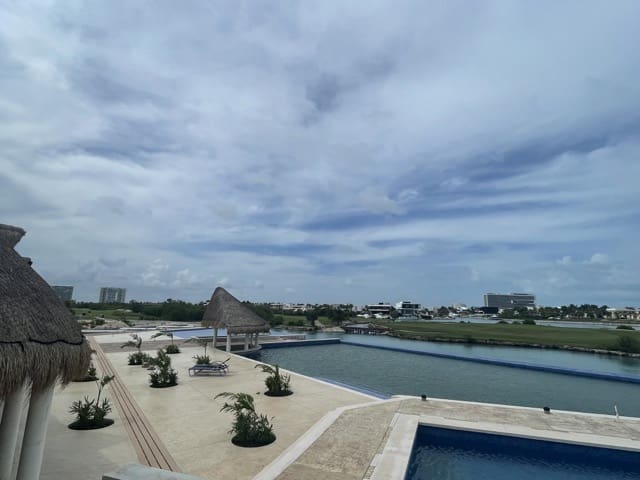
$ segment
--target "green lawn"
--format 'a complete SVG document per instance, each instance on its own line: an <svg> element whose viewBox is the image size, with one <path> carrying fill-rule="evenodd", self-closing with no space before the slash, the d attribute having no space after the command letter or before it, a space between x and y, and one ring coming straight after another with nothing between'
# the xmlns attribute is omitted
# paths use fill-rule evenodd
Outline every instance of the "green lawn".
<svg viewBox="0 0 640 480"><path fill-rule="evenodd" d="M410 337L428 340L452 340L465 341L471 343L475 341L500 342L508 342L522 344L537 344L551 346L569 346L596 349L621 350L621 338L626 337L631 340L622 340L622 346L627 345L626 351L635 351L640 352L640 331L550 327L534 325L508 324L477 324L457 323L447 324L411 323L407 322L397 323L385 322L391 329L394 335L400 337Z"/></svg>

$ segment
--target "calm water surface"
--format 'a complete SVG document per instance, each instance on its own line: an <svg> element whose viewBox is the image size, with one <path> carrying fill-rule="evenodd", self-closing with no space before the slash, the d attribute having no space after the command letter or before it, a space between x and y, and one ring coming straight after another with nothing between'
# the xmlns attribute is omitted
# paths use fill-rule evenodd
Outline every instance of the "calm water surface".
<svg viewBox="0 0 640 480"><path fill-rule="evenodd" d="M397 394L416 395L425 394L432 397L536 407L549 406L554 409L613 414L616 404L621 415L640 417L640 385L579 377L431 357L415 354L373 349L350 345L335 344L329 345L266 349L261 352L260 360L272 364L278 364L287 369L307 375L341 382L389 395Z"/></svg>
<svg viewBox="0 0 640 480"><path fill-rule="evenodd" d="M407 479L412 480L539 480L640 480L640 465L634 453L522 439L427 427L419 427Z"/></svg>
<svg viewBox="0 0 640 480"><path fill-rule="evenodd" d="M358 335L329 333L319 333L317 334L307 334L307 338L341 338L351 342L428 352L452 354L475 358L485 358L510 361L535 363L540 365L557 366L608 373L620 373L640 377L640 358L625 357L558 350L518 347L480 345L416 341L383 336Z"/></svg>

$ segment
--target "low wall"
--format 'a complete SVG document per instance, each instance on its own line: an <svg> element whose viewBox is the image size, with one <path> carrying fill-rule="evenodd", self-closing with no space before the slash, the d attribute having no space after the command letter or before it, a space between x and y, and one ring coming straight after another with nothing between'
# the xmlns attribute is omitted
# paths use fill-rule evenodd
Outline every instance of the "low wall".
<svg viewBox="0 0 640 480"><path fill-rule="evenodd" d="M327 338L325 339L297 340L291 341L274 342L262 343L261 346L264 349L279 348L301 346L323 345L332 344L338 344L342 341L338 338Z"/></svg>

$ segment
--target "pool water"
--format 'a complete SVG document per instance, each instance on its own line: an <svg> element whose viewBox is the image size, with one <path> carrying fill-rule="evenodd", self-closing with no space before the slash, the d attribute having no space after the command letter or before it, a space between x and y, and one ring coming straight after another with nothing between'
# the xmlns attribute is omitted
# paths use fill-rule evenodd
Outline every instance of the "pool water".
<svg viewBox="0 0 640 480"><path fill-rule="evenodd" d="M481 402L537 407L549 406L553 410L566 410L596 413L614 414L614 404L622 416L640 417L640 385L545 372L535 371L418 355L410 353L373 349L354 345L336 344L332 345L292 347L262 350L259 360L266 363L279 365L284 368L313 377L326 379L388 395L407 395L418 396L422 394L432 397Z"/></svg>
<svg viewBox="0 0 640 480"><path fill-rule="evenodd" d="M640 453L559 443L426 426L419 426L405 480L514 480L611 480L640 480Z"/></svg>

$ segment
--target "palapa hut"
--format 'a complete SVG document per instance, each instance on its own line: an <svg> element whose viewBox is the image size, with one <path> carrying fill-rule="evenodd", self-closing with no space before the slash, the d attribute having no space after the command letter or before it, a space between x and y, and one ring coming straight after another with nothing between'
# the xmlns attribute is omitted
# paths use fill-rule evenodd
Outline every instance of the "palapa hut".
<svg viewBox="0 0 640 480"><path fill-rule="evenodd" d="M17 480L38 480L40 473L47 427L47 419L55 385L59 379L64 384L85 373L89 363L91 352L78 324L47 283L32 269L30 260L19 255L13 248L26 232L21 228L0 224L0 473L0 479L11 479L15 459L19 459L16 476ZM21 426L25 426L21 446L17 445ZM26 411L26 420L22 420Z"/></svg>
<svg viewBox="0 0 640 480"><path fill-rule="evenodd" d="M269 332L270 327L267 322L238 300L222 287L217 287L214 292L203 316L202 322L202 326L213 327L214 331L214 348L216 347L218 334L218 329L225 328L227 333L226 338L226 351L231 352L231 335L244 334L244 351L247 351L258 348L258 334L264 332Z"/></svg>

